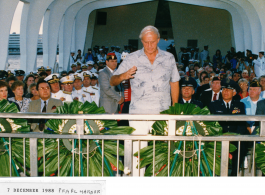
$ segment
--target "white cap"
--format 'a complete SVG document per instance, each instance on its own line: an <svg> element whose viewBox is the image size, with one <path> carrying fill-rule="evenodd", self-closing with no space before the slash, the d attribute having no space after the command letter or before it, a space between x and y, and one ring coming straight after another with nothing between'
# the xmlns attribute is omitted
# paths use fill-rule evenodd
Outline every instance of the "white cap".
<svg viewBox="0 0 265 195"><path fill-rule="evenodd" d="M73 76L74 76L74 80L82 78L81 79L83 82L83 77L82 73L74 73Z"/></svg>
<svg viewBox="0 0 265 195"><path fill-rule="evenodd" d="M73 51L72 49L70 53L75 53L74 49Z"/></svg>
<svg viewBox="0 0 265 195"><path fill-rule="evenodd" d="M92 73L92 77L96 77L98 80L98 74L96 73Z"/></svg>
<svg viewBox="0 0 265 195"><path fill-rule="evenodd" d="M88 65L86 64L82 64L81 68L85 68L86 67L87 69Z"/></svg>
<svg viewBox="0 0 265 195"><path fill-rule="evenodd" d="M122 60L124 60L127 56L129 53L127 52L122 52L121 57Z"/></svg>
<svg viewBox="0 0 265 195"><path fill-rule="evenodd" d="M87 61L86 64L89 65L94 65L94 61L90 60L91 61Z"/></svg>
<svg viewBox="0 0 265 195"><path fill-rule="evenodd" d="M52 70L52 68L48 66L47 65L46 70Z"/></svg>
<svg viewBox="0 0 265 195"><path fill-rule="evenodd" d="M92 77L92 73L89 71L84 71L81 73L83 76L84 77L90 77L91 78Z"/></svg>
<svg viewBox="0 0 265 195"><path fill-rule="evenodd" d="M94 68L93 68L89 71L92 73L96 73L98 71Z"/></svg>
<svg viewBox="0 0 265 195"><path fill-rule="evenodd" d="M99 51L103 51L102 47L101 49L100 47Z"/></svg>
<svg viewBox="0 0 265 195"><path fill-rule="evenodd" d="M70 75L67 76L63 77L60 79L61 84L62 83L73 83L74 81L74 76Z"/></svg>
<svg viewBox="0 0 265 195"><path fill-rule="evenodd" d="M246 69L241 72L243 73L245 72L248 73L248 69L247 71Z"/></svg>
<svg viewBox="0 0 265 195"><path fill-rule="evenodd" d="M57 74L52 74L46 77L47 78L43 79L49 83L53 83L53 81L59 81L59 74L55 73Z"/></svg>

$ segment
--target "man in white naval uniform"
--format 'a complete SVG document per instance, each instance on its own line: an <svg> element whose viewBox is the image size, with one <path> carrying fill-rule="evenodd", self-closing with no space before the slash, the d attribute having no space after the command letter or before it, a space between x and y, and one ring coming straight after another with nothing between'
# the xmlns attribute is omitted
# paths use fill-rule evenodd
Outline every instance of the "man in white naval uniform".
<svg viewBox="0 0 265 195"><path fill-rule="evenodd" d="M72 98L70 97L66 97L66 95L62 92L64 91L60 90L59 78L59 74L55 73L57 74L52 74L45 78L44 80L47 81L50 86L51 90L51 98L58 99L64 102L67 101L72 101Z"/></svg>
<svg viewBox="0 0 265 195"><path fill-rule="evenodd" d="M94 69L93 64L94 66L94 61L87 61L87 63L86 63L88 67L87 68L88 71L91 71L89 70Z"/></svg>
<svg viewBox="0 0 265 195"><path fill-rule="evenodd" d="M84 77L83 79L82 73L80 73L72 75L74 76L74 84L73 84L75 89L72 93L72 97L73 96L77 97L81 95L83 97L84 103L85 101L92 102L90 94L85 92L84 91L82 87L83 81Z"/></svg>
<svg viewBox="0 0 265 195"><path fill-rule="evenodd" d="M74 76L73 75L69 75L67 76L66 76L60 79L60 81L63 85L63 93L68 97L69 95L71 99L72 97L72 101L75 100L79 101L83 103L84 103L84 101L83 96L78 94L74 94L72 93L73 91Z"/></svg>
<svg viewBox="0 0 265 195"><path fill-rule="evenodd" d="M254 60L253 59L254 66L254 70L257 77L259 77L265 74L265 64L264 51L260 51L259 54L259 58Z"/></svg>
<svg viewBox="0 0 265 195"><path fill-rule="evenodd" d="M100 96L99 89L95 87L91 86L91 81L92 73L89 71L85 71L81 73L81 75L82 73L84 78L83 83L83 91L90 94L92 103L94 101L97 105L98 107L99 105L99 100Z"/></svg>
<svg viewBox="0 0 265 195"><path fill-rule="evenodd" d="M92 72L91 82L91 86L94 87L96 87L94 88L100 90L100 87L98 83L98 74L94 72Z"/></svg>

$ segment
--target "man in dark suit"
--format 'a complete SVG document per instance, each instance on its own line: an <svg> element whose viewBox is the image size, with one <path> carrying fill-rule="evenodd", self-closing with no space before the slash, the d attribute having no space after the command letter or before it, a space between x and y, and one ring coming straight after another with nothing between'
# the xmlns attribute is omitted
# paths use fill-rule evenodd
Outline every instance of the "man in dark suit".
<svg viewBox="0 0 265 195"><path fill-rule="evenodd" d="M221 82L219 77L214 77L211 82L210 87L211 85L211 90L207 90L203 92L202 93L200 99L200 100L203 104L204 108L206 106L208 107L211 102L217 100L222 99L221 86Z"/></svg>
<svg viewBox="0 0 265 195"><path fill-rule="evenodd" d="M100 95L99 104L100 108L102 105L107 113L117 113L118 111L118 105L122 104L124 101L124 97L120 95L120 93L119 92L115 90L115 86L111 86L110 84L110 80L113 75L113 73L117 66L117 58L115 54L116 53L109 53L107 54L106 65L107 65L99 74Z"/></svg>
<svg viewBox="0 0 265 195"><path fill-rule="evenodd" d="M191 77L186 76L186 77L181 78L180 82L181 90L181 96L179 100L180 105L181 104L188 103L194 104L200 107L201 108L203 108L203 106L202 102L199 101L192 98L193 93L194 94L196 86L197 86L197 82Z"/></svg>
<svg viewBox="0 0 265 195"><path fill-rule="evenodd" d="M59 100L51 98L51 90L49 85L48 82L43 79L40 79L37 84L36 89L37 89L39 93L40 99L31 101L29 105L29 107L28 112L43 113L51 113L55 112L57 107L59 106L63 106L63 104L61 100ZM36 120L34 119L30 122L32 122L31 127L32 130L37 132L39 131L43 131L44 129L45 119ZM39 124L39 125L37 124L38 122Z"/></svg>
<svg viewBox="0 0 265 195"><path fill-rule="evenodd" d="M222 79L222 99L217 100L209 104L209 109L212 114L223 115L245 115L245 108L244 103L243 103L238 100L234 100L233 98L236 94L236 90L237 84L232 80L228 79L224 79L223 81ZM220 121L219 123L222 127L223 129L223 133L230 133L228 132L244 135L249 135L247 128L247 125L245 121ZM238 152L237 150L232 153L231 153L233 157L232 160L232 171L231 175L236 177L237 173L237 166ZM246 154L247 148L246 149L247 146L245 142L241 142L240 153L240 164L242 163ZM230 142L233 144L237 147L238 147L238 142Z"/></svg>

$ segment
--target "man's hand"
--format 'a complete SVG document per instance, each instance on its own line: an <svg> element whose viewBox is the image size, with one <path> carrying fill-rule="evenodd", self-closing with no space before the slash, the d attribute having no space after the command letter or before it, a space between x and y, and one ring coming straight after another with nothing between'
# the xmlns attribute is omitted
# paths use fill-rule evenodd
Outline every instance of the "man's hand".
<svg viewBox="0 0 265 195"><path fill-rule="evenodd" d="M135 77L133 76L136 72L137 68L138 67L134 66L126 72L124 73L123 78L125 80L127 80L133 78Z"/></svg>
<svg viewBox="0 0 265 195"><path fill-rule="evenodd" d="M120 101L117 103L121 105L123 102L124 104L124 97L121 97Z"/></svg>
<svg viewBox="0 0 265 195"><path fill-rule="evenodd" d="M134 66L126 72L122 74L118 75L113 75L110 80L110 84L111 86L115 86L119 85L122 81L127 80L135 77L133 76L136 72L137 68L138 67Z"/></svg>

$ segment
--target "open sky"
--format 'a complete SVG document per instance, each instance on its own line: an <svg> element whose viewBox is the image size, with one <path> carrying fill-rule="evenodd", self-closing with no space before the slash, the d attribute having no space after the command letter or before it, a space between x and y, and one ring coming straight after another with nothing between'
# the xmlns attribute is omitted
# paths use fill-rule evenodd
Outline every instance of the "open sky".
<svg viewBox="0 0 265 195"><path fill-rule="evenodd" d="M21 17L23 6L24 3L20 1L19 2L15 11L15 12L12 23L10 31L11 35L14 31L17 34L21 33L20 32L20 25ZM42 34L42 23L41 25L39 34Z"/></svg>

